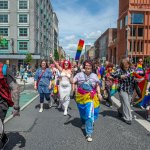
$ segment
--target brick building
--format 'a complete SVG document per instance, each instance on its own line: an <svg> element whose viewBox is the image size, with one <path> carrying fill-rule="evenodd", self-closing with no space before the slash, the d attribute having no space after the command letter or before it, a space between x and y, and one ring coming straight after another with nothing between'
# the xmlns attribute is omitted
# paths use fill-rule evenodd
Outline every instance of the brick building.
<svg viewBox="0 0 150 150"><path fill-rule="evenodd" d="M117 23L118 25L117 30L118 28L117 35L117 63L119 63L119 60L124 57L128 56L133 59L134 62L136 62L139 57L145 58L149 56L150 56L150 0L119 0L119 15Z"/></svg>
<svg viewBox="0 0 150 150"><path fill-rule="evenodd" d="M114 63L116 63L116 44L115 40L116 42L117 33L117 29L115 28L108 28L95 42L94 44L95 48L95 59L99 58L99 59L101 62L105 60L108 60Z"/></svg>

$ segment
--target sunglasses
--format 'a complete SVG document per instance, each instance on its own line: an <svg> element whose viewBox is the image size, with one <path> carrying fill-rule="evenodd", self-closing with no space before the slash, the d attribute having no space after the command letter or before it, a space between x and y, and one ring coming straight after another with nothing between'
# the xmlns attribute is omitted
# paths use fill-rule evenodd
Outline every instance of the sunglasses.
<svg viewBox="0 0 150 150"><path fill-rule="evenodd" d="M92 69L92 67L85 67L86 70L88 70Z"/></svg>

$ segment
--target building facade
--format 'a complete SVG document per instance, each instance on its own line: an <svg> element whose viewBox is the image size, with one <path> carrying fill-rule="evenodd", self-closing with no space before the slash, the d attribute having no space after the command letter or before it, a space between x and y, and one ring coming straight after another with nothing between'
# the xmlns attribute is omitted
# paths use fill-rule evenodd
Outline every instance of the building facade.
<svg viewBox="0 0 150 150"><path fill-rule="evenodd" d="M0 41L0 61L1 61L5 63L7 62L11 67L12 64L17 66L15 67L19 67L20 64L24 64L24 61L27 53L31 53L32 55L33 60L32 65L37 64L39 60L44 58L49 59L49 54L53 49L54 42L53 31L53 9L51 4L49 0L0 0L0 35L2 40L3 38L4 44Z"/></svg>
<svg viewBox="0 0 150 150"><path fill-rule="evenodd" d="M108 28L95 42L94 44L95 48L95 59L99 59L100 62L104 62L106 60L112 61L111 59L113 59L114 63L115 62L117 61L114 60L115 58L115 55L114 57L114 58L112 58L112 53L114 55L116 54L115 53L112 49L115 49L109 44L113 42L115 38L117 33L117 29L115 28Z"/></svg>
<svg viewBox="0 0 150 150"><path fill-rule="evenodd" d="M117 23L118 24L117 43L117 57L118 55L117 61L119 64L119 60L122 58L129 56L132 60L133 62L137 62L137 59L141 57L144 58L150 56L150 0L129 0L123 1L125 0L119 0L119 15Z"/></svg>
<svg viewBox="0 0 150 150"><path fill-rule="evenodd" d="M53 21L54 19L53 24L53 35L54 41L53 50L56 50L54 49L58 50L58 44L59 46L58 41L58 35L59 31L58 26L58 19L56 13L53 13Z"/></svg>

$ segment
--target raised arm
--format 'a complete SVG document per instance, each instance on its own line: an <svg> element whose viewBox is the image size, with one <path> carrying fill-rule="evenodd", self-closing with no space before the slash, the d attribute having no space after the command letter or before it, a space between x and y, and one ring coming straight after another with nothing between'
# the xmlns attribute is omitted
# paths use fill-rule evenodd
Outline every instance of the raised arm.
<svg viewBox="0 0 150 150"><path fill-rule="evenodd" d="M62 72L63 68L62 70L62 66L61 68L56 61L54 59L51 53L50 56L50 57L53 62L56 66L59 71Z"/></svg>

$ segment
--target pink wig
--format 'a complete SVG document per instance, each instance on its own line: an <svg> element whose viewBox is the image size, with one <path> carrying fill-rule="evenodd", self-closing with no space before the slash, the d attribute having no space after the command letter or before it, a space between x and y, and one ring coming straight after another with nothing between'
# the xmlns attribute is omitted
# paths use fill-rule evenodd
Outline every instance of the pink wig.
<svg viewBox="0 0 150 150"><path fill-rule="evenodd" d="M64 60L62 64L62 68L65 69L65 64L67 61L68 65L68 69L71 70L71 65L70 61L66 60Z"/></svg>

